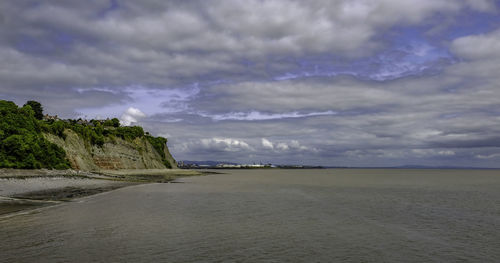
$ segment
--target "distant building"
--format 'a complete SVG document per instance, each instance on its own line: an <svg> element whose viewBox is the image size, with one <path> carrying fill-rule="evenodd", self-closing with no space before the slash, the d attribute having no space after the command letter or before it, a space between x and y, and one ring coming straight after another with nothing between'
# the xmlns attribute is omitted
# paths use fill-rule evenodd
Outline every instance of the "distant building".
<svg viewBox="0 0 500 263"><path fill-rule="evenodd" d="M52 115L46 114L43 116L43 120L48 121L52 120L55 121L60 120L58 116L59 115L50 116Z"/></svg>

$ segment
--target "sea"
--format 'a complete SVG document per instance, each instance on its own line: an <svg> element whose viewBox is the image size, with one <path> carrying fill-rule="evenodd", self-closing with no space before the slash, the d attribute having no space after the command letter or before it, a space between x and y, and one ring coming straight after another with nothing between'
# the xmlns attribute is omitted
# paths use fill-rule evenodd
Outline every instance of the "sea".
<svg viewBox="0 0 500 263"><path fill-rule="evenodd" d="M172 183L135 185L53 206L0 217L0 262L500 262L500 170L362 169L295 169L251 169L247 170L219 170L222 174L182 178Z"/></svg>

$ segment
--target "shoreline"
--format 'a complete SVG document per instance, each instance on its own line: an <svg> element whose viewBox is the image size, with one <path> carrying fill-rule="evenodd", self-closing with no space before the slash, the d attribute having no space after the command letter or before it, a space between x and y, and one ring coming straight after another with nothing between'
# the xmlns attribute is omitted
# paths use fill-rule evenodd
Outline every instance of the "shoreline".
<svg viewBox="0 0 500 263"><path fill-rule="evenodd" d="M70 170L58 170L36 169L32 170L14 169L0 169L0 218L6 216L25 211L72 201L76 199L114 190L125 187L143 184L154 183L167 183L181 177L192 176L198 176L210 173L199 171L175 169L104 170L94 172Z"/></svg>

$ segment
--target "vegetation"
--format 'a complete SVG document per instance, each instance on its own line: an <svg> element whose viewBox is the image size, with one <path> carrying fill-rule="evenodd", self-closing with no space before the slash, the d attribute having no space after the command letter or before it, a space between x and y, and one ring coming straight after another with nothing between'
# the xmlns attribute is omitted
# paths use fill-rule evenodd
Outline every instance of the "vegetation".
<svg viewBox="0 0 500 263"><path fill-rule="evenodd" d="M41 127L44 132L53 134L65 139L66 135L64 133L64 129L70 129L83 138L85 142L89 142L88 146L95 145L102 147L108 138L112 140L117 137L130 142L136 138L144 136L143 128L138 126L126 127L119 127L119 120L115 118L114 119L101 121L102 120L96 120L86 121L81 119L75 120L67 120L63 121L59 120L42 122Z"/></svg>
<svg viewBox="0 0 500 263"><path fill-rule="evenodd" d="M128 141L134 140L136 138L144 136L144 131L142 127L138 126L132 126L130 127L119 127L113 130L111 130L111 133L116 136Z"/></svg>
<svg viewBox="0 0 500 263"><path fill-rule="evenodd" d="M101 147L107 142L113 142L118 138L131 142L138 138L146 138L161 157L163 164L168 168L172 168L166 157L165 150L167 139L162 137L154 137L144 132L143 128L138 126L122 127L117 118L102 120L92 120L88 121L80 119L76 120L43 119L43 108L41 104L35 101L29 101L21 108L12 102L0 100L0 167L13 168L47 168L64 169L69 168L69 163L66 159L66 153L62 148L48 141L43 137L42 132L53 134L61 138L66 139L65 129L70 129L79 135L87 144L88 150L93 144Z"/></svg>
<svg viewBox="0 0 500 263"><path fill-rule="evenodd" d="M163 164L168 168L171 168L171 164L170 163L166 158L165 149L167 141L167 139L162 137L155 137L147 135L146 136L147 139L161 157L162 159Z"/></svg>
<svg viewBox="0 0 500 263"><path fill-rule="evenodd" d="M36 114L28 103L20 109L14 102L0 100L0 167L29 169L38 168L46 168L65 169L69 168L69 162L65 159L66 155L63 149L56 145L48 141L42 136L40 122L35 118ZM36 108L38 104L33 104Z"/></svg>
<svg viewBox="0 0 500 263"><path fill-rule="evenodd" d="M110 120L109 119L104 121L103 124L103 126L108 127L115 127L115 128L120 126L120 123L118 119L116 118L114 118Z"/></svg>
<svg viewBox="0 0 500 263"><path fill-rule="evenodd" d="M32 109L34 112L34 117L39 120L42 120L43 118L43 109L42 104L36 101L27 101L27 103L23 106L29 105Z"/></svg>

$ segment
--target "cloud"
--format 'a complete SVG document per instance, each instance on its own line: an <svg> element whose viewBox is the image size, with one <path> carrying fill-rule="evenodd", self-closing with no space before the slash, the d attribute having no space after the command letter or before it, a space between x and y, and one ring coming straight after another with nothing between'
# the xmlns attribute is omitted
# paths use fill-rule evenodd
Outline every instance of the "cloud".
<svg viewBox="0 0 500 263"><path fill-rule="evenodd" d="M279 151L288 151L301 152L306 151L311 152L315 152L319 151L317 149L313 147L309 147L302 145L301 144L299 141L295 140L290 140L292 141L284 142L278 142L276 145L276 149Z"/></svg>
<svg viewBox="0 0 500 263"><path fill-rule="evenodd" d="M281 151L285 151L289 149L289 147L286 143L280 142L279 144L278 142L276 148Z"/></svg>
<svg viewBox="0 0 500 263"><path fill-rule="evenodd" d="M415 155L420 158L424 157L441 156L453 156L456 154L455 151L449 150L444 150L426 149L414 149L410 151Z"/></svg>
<svg viewBox="0 0 500 263"><path fill-rule="evenodd" d="M215 115L215 118L224 119L272 119L278 117L294 117L328 115L336 115L336 111L370 107L383 104L389 104L403 99L396 97L400 94L377 87L381 86L366 83L349 78L330 79L326 78L318 78L299 81L290 80L275 82L246 82L213 86L202 91L197 104L199 108L214 112L225 112L227 108L244 113L237 114ZM209 97L213 100L205 100L204 97ZM258 113L257 111L270 113ZM246 114L243 112L251 112Z"/></svg>
<svg viewBox="0 0 500 263"><path fill-rule="evenodd" d="M185 153L185 155L177 157L178 159L183 160L231 160L248 161L249 157L255 154L255 149L252 147L245 141L241 139L218 137L206 138L186 137L185 140L179 141L175 139L169 141L169 147L172 151ZM188 158L183 158L184 156Z"/></svg>
<svg viewBox="0 0 500 263"><path fill-rule="evenodd" d="M64 117L87 116L91 118L97 115L114 117L123 111L122 122L129 125L134 122L157 134L167 134L174 156L181 159L289 162L330 165L379 165L404 164L416 159L425 164L453 163L498 166L496 158L480 158L497 154L499 145L500 65L500 29L487 32L497 17L496 1L478 0L421 0L379 0L301 1L283 0L161 1L157 0L135 1L125 0L116 5L106 1L77 2L73 1L41 2L29 1L1 1L0 6L0 57L2 61L0 97L22 104L29 99L41 100L47 112Z"/></svg>
<svg viewBox="0 0 500 263"><path fill-rule="evenodd" d="M208 138L204 139L200 139L200 145L206 149L211 149L221 151L227 151L229 152L245 150L251 150L251 147L244 141L231 138Z"/></svg>
<svg viewBox="0 0 500 263"><path fill-rule="evenodd" d="M212 119L217 121L226 120L268 120L288 118L301 118L315 116L334 115L337 113L333 111L316 112L302 113L296 112L292 112L272 114L264 113L256 111L252 111L247 113L243 112L233 112L225 114L212 114L214 115L203 113L198 113L200 116L212 118Z"/></svg>
<svg viewBox="0 0 500 263"><path fill-rule="evenodd" d="M277 151L275 152L292 151L317 151L317 149L310 149L310 148L300 144L298 140L292 140L288 142L281 141L281 142L274 143L263 137L261 141L263 148L270 150Z"/></svg>
<svg viewBox="0 0 500 263"><path fill-rule="evenodd" d="M39 86L50 87L55 85L84 88L107 87L118 88L133 85L140 85L150 88L158 87L170 88L193 80L217 78L238 79L242 77L264 77L272 70L294 67L297 60L310 56L329 56L349 58L371 55L390 44L383 40L392 27L426 24L435 16L453 17L470 8L480 11L496 10L494 1L465 1L427 0L420 1L382 0L375 1L353 0L332 1L318 0L304 2L285 0L266 1L252 0L243 0L171 2L149 0L138 3L134 1L121 1L117 7L105 1L99 1L83 4L76 3L48 2L37 3L1 2L0 7L4 18L0 30L0 57L4 63L9 63L2 77L3 82L13 87L22 87L34 90Z"/></svg>
<svg viewBox="0 0 500 263"><path fill-rule="evenodd" d="M476 158L483 159L492 159L496 158L495 159L500 157L500 153L496 153L494 154L484 155L478 154L480 155L476 155Z"/></svg>
<svg viewBox="0 0 500 263"><path fill-rule="evenodd" d="M141 119L146 117L146 115L140 110L136 108L130 107L122 114L122 115L120 119L121 124L127 126L132 125L130 124L135 123L137 122Z"/></svg>
<svg viewBox="0 0 500 263"><path fill-rule="evenodd" d="M454 53L461 57L465 59L473 60L482 59L496 59L500 58L500 30L496 30L487 34L475 35L467 36L456 39L452 42L451 49Z"/></svg>
<svg viewBox="0 0 500 263"><path fill-rule="evenodd" d="M262 138L262 146L265 148L272 149L270 150L274 149L274 144L268 140L264 138Z"/></svg>
<svg viewBox="0 0 500 263"><path fill-rule="evenodd" d="M397 44L389 49L367 59L348 61L336 61L329 57L303 58L300 63L296 68L291 68L284 72L278 72L274 80L285 80L315 77L332 77L346 75L353 76L359 78L382 81L396 79L407 76L431 74L435 74L439 72L446 66L455 62L446 49L432 45L423 40L417 41L413 40L411 43Z"/></svg>

